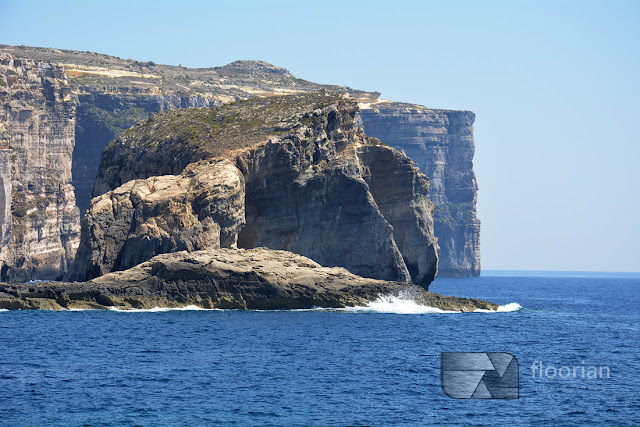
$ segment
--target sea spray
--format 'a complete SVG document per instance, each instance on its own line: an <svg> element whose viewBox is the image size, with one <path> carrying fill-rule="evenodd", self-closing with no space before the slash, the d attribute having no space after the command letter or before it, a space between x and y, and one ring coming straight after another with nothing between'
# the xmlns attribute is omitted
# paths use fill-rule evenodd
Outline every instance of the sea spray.
<svg viewBox="0 0 640 427"><path fill-rule="evenodd" d="M482 309L477 309L473 312L489 313L506 312L512 312L517 311L523 308L519 303L513 302L514 303L509 303L504 305L500 305L496 310Z"/></svg>
<svg viewBox="0 0 640 427"><path fill-rule="evenodd" d="M375 313L409 314L446 313L462 313L460 311L443 310L439 308L426 305L416 301L414 293L408 292L401 292L397 295L381 296L374 301L369 302L367 306L349 307L341 310L352 312ZM476 309L472 312L482 313L513 312L521 309L521 305L515 302L499 306L496 310L488 309Z"/></svg>
<svg viewBox="0 0 640 427"><path fill-rule="evenodd" d="M223 311L220 309L206 309L198 306L192 305L181 307L156 307L148 309L126 309L114 307L109 308L110 311L121 312L125 312L129 313L134 312L140 313L141 312L148 312L152 313L157 312L182 311Z"/></svg>
<svg viewBox="0 0 640 427"><path fill-rule="evenodd" d="M359 307L351 307L343 310L354 312L377 313L404 314L416 314L439 313L455 313L452 311L445 311L438 308L419 304L414 300L400 296L382 296L371 302L367 306Z"/></svg>

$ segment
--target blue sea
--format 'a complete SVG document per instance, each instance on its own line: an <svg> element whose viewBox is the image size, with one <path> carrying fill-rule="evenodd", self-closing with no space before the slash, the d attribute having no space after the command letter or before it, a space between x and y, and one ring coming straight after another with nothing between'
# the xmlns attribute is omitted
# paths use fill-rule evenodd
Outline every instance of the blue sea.
<svg viewBox="0 0 640 427"><path fill-rule="evenodd" d="M224 425L366 425L638 425L640 421L640 274L592 273L487 272L478 278L458 279L437 278L430 290L443 294L487 299L513 310L496 313L441 313L417 309L410 301L386 300L358 310L255 311L187 310L132 312L106 311L5 311L0 313L0 425L142 426ZM451 399L442 392L440 381L440 352L509 352L519 361L519 399L504 400ZM590 366L602 374L593 379L579 374ZM577 377L559 378L577 367ZM532 365L544 367L532 372Z"/></svg>

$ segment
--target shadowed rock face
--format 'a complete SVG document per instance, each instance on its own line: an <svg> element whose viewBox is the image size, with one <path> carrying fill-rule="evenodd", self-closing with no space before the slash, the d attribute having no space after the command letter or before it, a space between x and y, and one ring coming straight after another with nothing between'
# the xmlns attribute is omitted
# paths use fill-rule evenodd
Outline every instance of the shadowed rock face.
<svg viewBox="0 0 640 427"><path fill-rule="evenodd" d="M425 239L424 236L429 236L434 225L432 216L433 206L428 196L429 180L419 171L408 157L394 149L382 146L360 146L357 151L360 159L365 168L364 177L381 213L393 228L393 237L402 255L414 283L426 287L435 278L438 268L438 257L439 249L436 239Z"/></svg>
<svg viewBox="0 0 640 427"><path fill-rule="evenodd" d="M359 116L367 134L375 137L408 155L431 181L430 197L434 205L435 235L440 246L439 276L478 276L480 272L480 248L479 244L480 222L476 215L477 185L472 163L475 149L473 137L473 125L476 115L469 111L434 110L416 105L397 103L381 103L360 111Z"/></svg>
<svg viewBox="0 0 640 427"><path fill-rule="evenodd" d="M433 235L432 206L427 195L429 182L406 156L356 131L353 120L358 106L332 95L315 94L252 100L215 110L189 110L162 114L126 132L104 152L96 191L105 193L95 198L83 222L83 237L71 280L85 280L112 271L126 269L159 253L184 249L265 247L286 250L306 256L325 266L340 266L365 277L404 282L413 281L426 289L436 274L438 246ZM164 224L180 224L180 232L174 232ZM160 159L181 158L175 163L158 163ZM151 178L160 170L174 174ZM195 191L188 187L194 181Z"/></svg>

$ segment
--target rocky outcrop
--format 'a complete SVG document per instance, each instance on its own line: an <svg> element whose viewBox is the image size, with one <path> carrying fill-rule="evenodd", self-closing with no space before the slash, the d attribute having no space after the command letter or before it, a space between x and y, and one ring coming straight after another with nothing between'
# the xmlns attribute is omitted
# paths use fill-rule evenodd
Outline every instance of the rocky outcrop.
<svg viewBox="0 0 640 427"><path fill-rule="evenodd" d="M71 180L71 161L74 144L76 99L70 91L63 68L48 62L18 59L0 52L0 149L1 185L0 204L2 235L0 252L1 274L2 280L52 279L64 272L72 261L79 241L79 216Z"/></svg>
<svg viewBox="0 0 640 427"><path fill-rule="evenodd" d="M427 292L417 286L363 278L352 274L344 269L322 267L310 259L284 251L277 251L262 248L253 250L231 249L211 249L193 252L183 251L159 255L131 269L107 274L88 282L78 283L0 284L0 309L99 309L103 308L138 309L195 306L205 308L240 309L306 309L314 307L332 307L363 306L381 296L390 295L404 296L424 305L451 311L472 311L478 309L497 310L497 305L478 300L449 297Z"/></svg>
<svg viewBox="0 0 640 427"><path fill-rule="evenodd" d="M131 181L113 191L93 199L89 213L85 218L82 227L82 237L79 251L72 269L67 275L67 280L85 281L113 271L129 269L159 254L183 250L192 251L209 248L236 247L237 235L244 222L244 179L236 167L227 160L211 164L206 162L189 166L180 176L169 175Z"/></svg>
<svg viewBox="0 0 640 427"><path fill-rule="evenodd" d="M153 91L135 91L130 88L113 93L113 89L106 87L95 87L89 86L83 88L78 97L78 103L76 125L76 147L73 153L72 174L77 197L77 204L83 216L90 204L94 185L102 152L109 142L116 139L118 135L138 122L147 118L152 114L170 109L211 107L222 105L222 101L213 99L197 94L160 94Z"/></svg>
<svg viewBox="0 0 640 427"><path fill-rule="evenodd" d="M311 165L296 165L292 160L301 158L290 153L286 144L269 147L269 152L258 156L265 159L278 158L295 164L286 169L260 168L247 173L247 224L239 238L239 246L249 248L259 246L288 250L306 255L324 265L340 265L359 275L390 280L411 281L427 288L436 275L438 246L433 235L432 206L428 198L428 180L415 168L407 157L387 147L365 143L371 141L365 137L355 137L361 141L349 146L345 132L345 140L333 139L337 147L346 147L333 155L319 155L318 161ZM416 234L405 240L406 229Z"/></svg>
<svg viewBox="0 0 640 427"><path fill-rule="evenodd" d="M428 109L418 106L380 101L378 92L364 92L338 86L316 84L297 78L285 69L260 61L237 61L222 67L194 69L130 60L89 52L68 51L58 49L0 45L0 52L13 60L55 68L58 77L48 86L47 93L63 90L66 108L48 109L48 122L68 123L71 104L77 104L75 116L75 139L70 172L66 161L58 164L63 177L71 173L80 215L89 207L100 157L105 146L128 128L157 112L181 108L210 107L249 98L284 94L317 92L323 90L339 94L347 94L367 108L361 115L367 132L396 148L404 150L432 180L433 201L436 206L436 234L442 246L440 275L479 275L479 222L476 217L475 204L468 196L471 181L475 182L471 161L473 153L472 113ZM47 243L45 249L40 242L33 250L50 254L45 261L34 259L25 251L6 252L7 265L5 278L15 280L52 277L53 271L48 269L56 257L55 244ZM29 227L29 222L17 219L18 225L13 234L24 240L33 242L34 229L43 227ZM22 87L22 100L42 98L43 82ZM161 166L157 169L178 169L161 173L177 174L189 163L198 159L189 157L193 150L187 146L187 158L178 158L178 168ZM68 224L77 232L77 222L68 216L68 209L62 209L56 222ZM23 136L39 141L42 134L40 127L31 125ZM65 233L59 232L61 245L69 246L72 252L76 238ZM9 80L13 83L13 77L0 78L0 90L6 90ZM21 138L4 126L4 139ZM58 273L63 273L69 261L67 257L58 264ZM20 150L4 155L17 158L26 155L26 151ZM46 226L50 241L56 240L54 227ZM7 111L9 98L5 96L0 102ZM39 148L42 153L49 149L46 144ZM50 191L40 197L55 197ZM15 275L18 270L32 273ZM104 193L105 189L97 189L96 195Z"/></svg>
<svg viewBox="0 0 640 427"><path fill-rule="evenodd" d="M353 124L357 105L329 93L255 99L208 110L192 110L162 113L124 133L105 150L94 191L105 193L95 198L83 222L83 236L74 271L68 278L84 280L112 271L128 268L158 253L176 250L227 247L282 249L307 256L324 266L341 266L358 275L377 279L416 283L426 288L436 275L438 246L433 235L432 206L428 197L428 180L406 156L358 132ZM179 236L171 235L170 230L155 224L183 224ZM166 206L170 201L177 207L172 210L158 208L160 201ZM397 245L394 230L396 226L401 245ZM150 178L167 172L173 175ZM154 185L163 191L152 192Z"/></svg>
<svg viewBox="0 0 640 427"><path fill-rule="evenodd" d="M443 276L478 276L480 272L480 251L479 242L480 222L476 215L477 186L472 162L474 154L473 123L476 115L468 111L435 110L416 105L386 102L368 104L359 114L365 132L406 153L431 181L430 198L434 204L435 233L440 247L439 274Z"/></svg>

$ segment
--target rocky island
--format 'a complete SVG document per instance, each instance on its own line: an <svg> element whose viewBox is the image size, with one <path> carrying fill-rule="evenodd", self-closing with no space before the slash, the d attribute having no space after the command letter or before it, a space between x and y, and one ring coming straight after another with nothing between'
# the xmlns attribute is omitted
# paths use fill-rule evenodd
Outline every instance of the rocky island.
<svg viewBox="0 0 640 427"><path fill-rule="evenodd" d="M409 295L417 302L449 310L496 309L494 303L446 297L426 292L437 272L439 248L433 232L433 205L429 198L429 180L406 155L363 133L356 123L357 103L345 95L323 92L249 99L213 108L175 110L157 114L119 135L103 152L92 202L82 221L80 243L75 259L63 282L0 285L0 308L143 308L192 305L207 308L269 309L282 308L341 307L363 304L385 295Z"/></svg>

